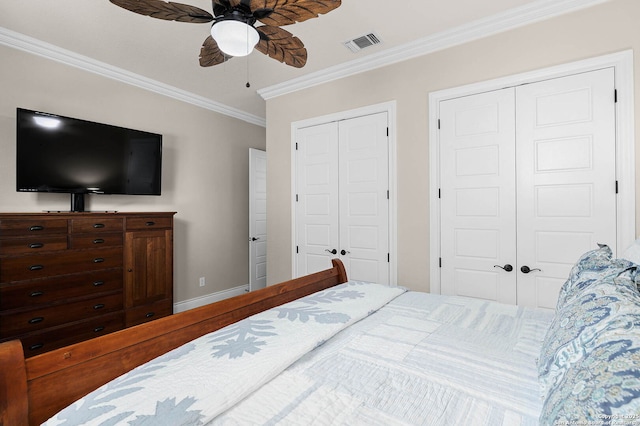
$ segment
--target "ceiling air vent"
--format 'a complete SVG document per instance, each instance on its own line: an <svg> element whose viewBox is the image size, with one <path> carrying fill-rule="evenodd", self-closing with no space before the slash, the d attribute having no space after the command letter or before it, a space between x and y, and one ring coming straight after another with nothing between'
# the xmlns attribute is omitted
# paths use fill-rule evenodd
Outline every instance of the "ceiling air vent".
<svg viewBox="0 0 640 426"><path fill-rule="evenodd" d="M342 43L354 53L356 53L365 48L378 44L382 42L378 36L374 33L369 33L369 34L352 39Z"/></svg>

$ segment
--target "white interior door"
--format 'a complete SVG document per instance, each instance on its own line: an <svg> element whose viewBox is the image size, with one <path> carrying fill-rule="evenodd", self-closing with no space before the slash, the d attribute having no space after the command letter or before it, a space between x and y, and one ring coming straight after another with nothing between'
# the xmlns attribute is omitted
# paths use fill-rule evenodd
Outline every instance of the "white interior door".
<svg viewBox="0 0 640 426"><path fill-rule="evenodd" d="M559 288L566 279L571 267L581 254L601 243L616 248L616 183L614 77L613 69L604 69L441 102L440 158L441 198L441 290L443 294L456 294L544 308L555 308Z"/></svg>
<svg viewBox="0 0 640 426"><path fill-rule="evenodd" d="M329 268L333 257L342 259L351 279L390 284L389 192L389 153L387 129L388 123L387 112L301 128L296 131L296 184L295 225L296 275L300 276Z"/></svg>
<svg viewBox="0 0 640 426"><path fill-rule="evenodd" d="M338 208L338 130L337 121L300 129L297 130L296 175L297 201L295 205L296 223L296 271L298 276L310 274L331 267L331 259L336 257L339 249Z"/></svg>
<svg viewBox="0 0 640 426"><path fill-rule="evenodd" d="M266 205L266 152L255 149L249 149L249 254L249 271L250 277L249 290L252 291L266 286L267 246Z"/></svg>
<svg viewBox="0 0 640 426"><path fill-rule="evenodd" d="M478 95L440 102L440 113L441 233L441 294L452 294L494 300L506 303L516 303L516 284L514 268L516 263L515 168L515 114L513 89L505 89Z"/></svg>
<svg viewBox="0 0 640 426"><path fill-rule="evenodd" d="M390 279L389 270L389 180L387 122L387 112L339 121L339 229L339 254L351 278L388 285Z"/></svg>
<svg viewBox="0 0 640 426"><path fill-rule="evenodd" d="M558 292L576 260L586 251L596 248L598 243L605 243L616 251L616 160L614 82L614 68L600 70L519 86L516 90L518 118L516 134L518 175L517 195L518 217L518 304L555 309ZM523 273L523 267L531 269L530 273Z"/></svg>

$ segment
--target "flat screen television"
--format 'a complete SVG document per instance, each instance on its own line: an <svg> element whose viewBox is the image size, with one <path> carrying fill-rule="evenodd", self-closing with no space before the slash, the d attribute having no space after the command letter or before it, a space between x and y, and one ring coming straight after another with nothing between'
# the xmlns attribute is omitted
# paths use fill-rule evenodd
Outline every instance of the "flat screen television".
<svg viewBox="0 0 640 426"><path fill-rule="evenodd" d="M84 194L161 195L162 135L47 113L17 108L16 185L17 192L50 192L71 194L71 211L84 211Z"/></svg>

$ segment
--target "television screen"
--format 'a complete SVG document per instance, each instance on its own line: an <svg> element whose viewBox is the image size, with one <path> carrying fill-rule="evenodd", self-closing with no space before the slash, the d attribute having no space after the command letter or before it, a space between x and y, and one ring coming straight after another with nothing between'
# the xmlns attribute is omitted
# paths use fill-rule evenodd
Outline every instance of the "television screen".
<svg viewBox="0 0 640 426"><path fill-rule="evenodd" d="M105 194L161 195L162 135L46 113L17 108L17 164L16 184L18 192L58 192L76 194L96 193Z"/></svg>

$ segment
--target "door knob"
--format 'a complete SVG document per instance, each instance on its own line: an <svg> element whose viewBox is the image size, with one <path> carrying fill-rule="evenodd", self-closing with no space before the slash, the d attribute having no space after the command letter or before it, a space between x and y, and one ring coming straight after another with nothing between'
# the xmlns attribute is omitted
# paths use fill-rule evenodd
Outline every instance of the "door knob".
<svg viewBox="0 0 640 426"><path fill-rule="evenodd" d="M325 251L330 253L333 254L337 254L337 250L336 249L328 250L330 249L325 249Z"/></svg>
<svg viewBox="0 0 640 426"><path fill-rule="evenodd" d="M511 272L513 270L513 266L509 264L505 264L504 266L496 265L493 266L496 267L503 269L507 272Z"/></svg>
<svg viewBox="0 0 640 426"><path fill-rule="evenodd" d="M527 274L533 271L541 271L541 269L537 268L532 269L530 268L526 265L525 265L520 268L521 272Z"/></svg>
<svg viewBox="0 0 640 426"><path fill-rule="evenodd" d="M250 241L256 241L260 239L259 237L254 237L250 238Z"/></svg>
<svg viewBox="0 0 640 426"><path fill-rule="evenodd" d="M340 255L345 255L350 253L350 251L347 251L343 249L340 253L342 254Z"/></svg>

